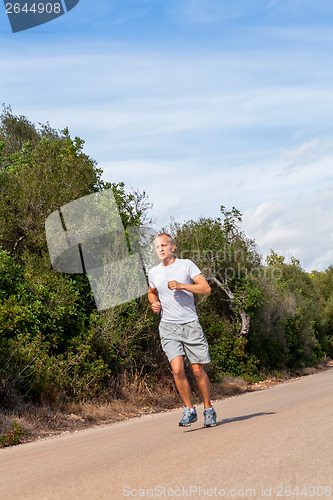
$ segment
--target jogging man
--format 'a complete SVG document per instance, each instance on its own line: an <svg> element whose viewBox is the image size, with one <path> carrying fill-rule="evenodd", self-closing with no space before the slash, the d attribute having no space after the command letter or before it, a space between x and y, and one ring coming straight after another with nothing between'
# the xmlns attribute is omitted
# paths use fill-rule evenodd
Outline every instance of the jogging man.
<svg viewBox="0 0 333 500"><path fill-rule="evenodd" d="M153 311L157 314L161 313L161 318L159 329L162 347L171 365L176 385L185 405L183 416L179 423L180 426L188 426L197 421L197 413L194 407L189 383L184 370L184 356L186 355L191 365L196 382L204 401L204 427L211 427L216 425L216 413L210 402L210 383L203 365L210 362L208 345L197 316L194 303L193 293L205 295L209 295L211 291L210 287L198 268L191 260L176 258L174 254L175 245L171 236L162 232L154 241L156 253L162 262L149 271L149 286L148 299L152 306Z"/></svg>

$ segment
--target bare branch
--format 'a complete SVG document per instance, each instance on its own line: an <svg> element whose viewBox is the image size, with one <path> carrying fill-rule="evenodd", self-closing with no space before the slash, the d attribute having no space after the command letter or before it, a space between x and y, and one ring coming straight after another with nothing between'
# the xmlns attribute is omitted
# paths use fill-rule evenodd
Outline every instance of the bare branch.
<svg viewBox="0 0 333 500"><path fill-rule="evenodd" d="M233 312L237 311L241 319L241 327L238 333L237 337L245 337L248 335L250 327L250 317L239 304L236 303L234 295L227 284L220 281L214 276L209 279L212 281L220 288L225 292L229 299L229 305Z"/></svg>

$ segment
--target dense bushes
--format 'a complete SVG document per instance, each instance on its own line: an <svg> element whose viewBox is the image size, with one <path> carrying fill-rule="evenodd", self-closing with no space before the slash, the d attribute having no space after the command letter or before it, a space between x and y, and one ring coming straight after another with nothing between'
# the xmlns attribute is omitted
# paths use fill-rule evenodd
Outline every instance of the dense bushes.
<svg viewBox="0 0 333 500"><path fill-rule="evenodd" d="M212 362L216 372L253 377L263 370L268 371L278 369L297 369L318 363L325 354L331 355L332 335L332 327L330 323L332 315L328 305L332 299L332 269L310 275L302 269L298 260L293 257L290 264L284 263L284 258L272 252L265 265L262 263L254 242L248 239L237 227L242 215L234 208L228 212L222 205L221 209L224 219L202 219L187 222L182 225L172 223L170 229L174 236L180 256L193 259L204 273L213 288L210 298L196 298L197 307L211 345Z"/></svg>
<svg viewBox="0 0 333 500"><path fill-rule="evenodd" d="M81 306L80 287L69 276L65 277L42 265L43 260L22 256L18 259L10 256L8 252L0 249L0 286L2 291L0 303L0 390L4 396L10 389L39 400L51 393L76 397L96 394L108 373L108 369L104 362L92 349L93 337L88 316L89 308L84 311Z"/></svg>
<svg viewBox="0 0 333 500"><path fill-rule="evenodd" d="M319 330L319 319L321 315L321 309L316 288L308 273L302 269L299 262L294 258L290 264L284 263L284 258L273 253L267 259L266 278L259 283L262 290L263 305L257 311L253 319L249 343L249 352L256 352L260 360L260 367L267 369L296 368L317 363L323 358L325 351Z"/></svg>
<svg viewBox="0 0 333 500"><path fill-rule="evenodd" d="M146 296L101 312L97 311L87 278L83 275L57 273L51 267L46 246L44 223L51 212L69 201L102 189L113 188L124 227L149 223L149 205L145 193L126 192L123 184L106 184L101 181L101 172L83 150L83 142L80 138L71 139L68 131L55 131L47 125L37 128L24 117L14 116L10 109L5 109L1 118L0 134L0 396L3 404L8 406L14 401L13 394L20 394L37 402L92 398L104 391L117 394L116 381L124 374L139 374L156 384L165 373L169 376L168 362L161 350L158 334L158 317L153 314ZM219 380L225 373L254 379L263 370L296 368L317 363L325 354L333 356L333 267L323 272L306 273L295 259L289 264L273 252L264 266L255 244L239 230L240 212L234 208L228 212L222 205L220 219L203 218L179 224L173 222L168 229L175 237L178 257L193 259L211 284L212 294L208 297L196 296L197 310L210 345L213 375Z"/></svg>

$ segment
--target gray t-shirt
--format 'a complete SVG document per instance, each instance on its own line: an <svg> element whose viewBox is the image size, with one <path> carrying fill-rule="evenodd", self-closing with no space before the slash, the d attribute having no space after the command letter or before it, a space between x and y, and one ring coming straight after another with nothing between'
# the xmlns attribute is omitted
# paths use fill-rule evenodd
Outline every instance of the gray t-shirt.
<svg viewBox="0 0 333 500"><path fill-rule="evenodd" d="M168 282L174 280L180 283L192 284L194 277L201 273L198 267L189 259L177 259L172 264L165 266L161 263L151 269L148 276L149 284L153 289L157 289L161 306L161 321L180 324L186 323L198 319L196 312L192 293L184 290L170 290L168 287Z"/></svg>

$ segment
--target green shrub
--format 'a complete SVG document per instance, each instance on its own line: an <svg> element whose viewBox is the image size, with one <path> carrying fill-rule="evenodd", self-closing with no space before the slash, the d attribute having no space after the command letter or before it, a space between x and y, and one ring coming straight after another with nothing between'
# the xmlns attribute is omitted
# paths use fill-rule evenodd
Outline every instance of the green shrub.
<svg viewBox="0 0 333 500"><path fill-rule="evenodd" d="M236 336L236 326L216 317L214 319L207 315L201 318L201 323L207 339L215 377L218 378L226 374L236 377L243 377L249 379L255 378L258 374L258 359L252 354L247 351L247 339Z"/></svg>
<svg viewBox="0 0 333 500"><path fill-rule="evenodd" d="M30 433L19 424L15 422L14 423L11 429L4 433L0 435L0 447L6 447L20 444L21 442L21 438L24 436L29 434Z"/></svg>

